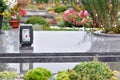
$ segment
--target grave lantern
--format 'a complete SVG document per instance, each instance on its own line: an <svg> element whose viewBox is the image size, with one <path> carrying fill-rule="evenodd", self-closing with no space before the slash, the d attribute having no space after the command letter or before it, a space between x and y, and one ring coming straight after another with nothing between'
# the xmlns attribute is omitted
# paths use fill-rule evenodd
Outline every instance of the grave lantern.
<svg viewBox="0 0 120 80"><path fill-rule="evenodd" d="M22 47L27 46L31 46L31 45L33 42L33 31L32 24L21 24L20 27L20 42L21 46L24 46Z"/></svg>

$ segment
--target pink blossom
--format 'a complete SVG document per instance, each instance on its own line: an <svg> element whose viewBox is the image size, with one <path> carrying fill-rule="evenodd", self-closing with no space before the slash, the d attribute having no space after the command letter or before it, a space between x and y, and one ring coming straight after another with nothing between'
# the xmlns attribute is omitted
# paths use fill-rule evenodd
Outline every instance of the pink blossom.
<svg viewBox="0 0 120 80"><path fill-rule="evenodd" d="M77 24L78 26L82 25L82 22L78 22Z"/></svg>
<svg viewBox="0 0 120 80"><path fill-rule="evenodd" d="M86 10L81 11L79 12L72 10L68 10L64 12L64 16L63 17L64 21L69 22L70 22L71 25L79 26L82 25L88 26L92 24L93 22L92 18L91 18Z"/></svg>
<svg viewBox="0 0 120 80"><path fill-rule="evenodd" d="M98 25L95 23L92 25L96 27Z"/></svg>
<svg viewBox="0 0 120 80"><path fill-rule="evenodd" d="M87 17L88 16L88 12L85 10L84 10L80 12L81 14L81 18Z"/></svg>
<svg viewBox="0 0 120 80"><path fill-rule="evenodd" d="M87 19L84 19L80 22L85 23L87 22Z"/></svg>
<svg viewBox="0 0 120 80"><path fill-rule="evenodd" d="M93 22L92 18L90 21L91 22Z"/></svg>
<svg viewBox="0 0 120 80"><path fill-rule="evenodd" d="M88 14L87 10L82 11L84 12L84 14L83 12L84 16L88 16Z"/></svg>
<svg viewBox="0 0 120 80"><path fill-rule="evenodd" d="M67 22L69 21L69 17L70 17L74 15L74 11L72 10L66 10L64 13L63 19Z"/></svg>
<svg viewBox="0 0 120 80"><path fill-rule="evenodd" d="M66 15L70 13L73 13L73 10L66 10L64 13L64 15Z"/></svg>
<svg viewBox="0 0 120 80"><path fill-rule="evenodd" d="M73 17L72 22L76 22L76 18L75 20Z"/></svg>
<svg viewBox="0 0 120 80"><path fill-rule="evenodd" d="M64 15L63 18L67 23L68 21L68 20L67 16Z"/></svg>
<svg viewBox="0 0 120 80"><path fill-rule="evenodd" d="M68 14L70 11L71 10L66 10L64 13L64 15Z"/></svg>

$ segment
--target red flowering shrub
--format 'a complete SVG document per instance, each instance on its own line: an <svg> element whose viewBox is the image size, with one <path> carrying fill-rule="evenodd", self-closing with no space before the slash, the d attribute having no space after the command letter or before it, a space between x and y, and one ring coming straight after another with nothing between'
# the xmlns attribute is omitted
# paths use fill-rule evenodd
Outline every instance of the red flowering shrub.
<svg viewBox="0 0 120 80"><path fill-rule="evenodd" d="M63 18L65 22L70 24L74 26L78 26L91 27L89 26L93 25L93 20L92 19L86 10L81 10L83 11L78 12L74 10L66 10L64 13L64 14Z"/></svg>

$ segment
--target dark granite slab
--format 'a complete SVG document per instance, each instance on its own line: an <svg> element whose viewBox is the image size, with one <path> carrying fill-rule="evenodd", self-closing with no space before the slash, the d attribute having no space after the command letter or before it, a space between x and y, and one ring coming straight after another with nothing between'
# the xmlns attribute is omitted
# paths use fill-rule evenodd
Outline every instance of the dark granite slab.
<svg viewBox="0 0 120 80"><path fill-rule="evenodd" d="M120 60L120 53L116 52L104 52L100 53L102 52L91 53L85 52L87 53L1 53L0 56L0 62L5 63L26 63L30 62L28 63L39 62L46 62L44 63L49 62L80 62L87 61L91 61L96 57L97 57L99 61L106 62L119 62Z"/></svg>
<svg viewBox="0 0 120 80"><path fill-rule="evenodd" d="M72 57L77 56L85 56L83 57L88 56L94 57L92 56L99 56L97 57L101 56L105 56L103 57L108 56L110 57L115 56L119 57L120 56L120 52L78 52L74 53L76 52L72 52L66 53L68 52L64 53L53 53L55 52L51 53L33 53L27 52L29 53L0 53L0 57L32 57L45 56L54 56L52 57L57 56L64 56L62 57L66 56L70 57L68 56L74 56Z"/></svg>

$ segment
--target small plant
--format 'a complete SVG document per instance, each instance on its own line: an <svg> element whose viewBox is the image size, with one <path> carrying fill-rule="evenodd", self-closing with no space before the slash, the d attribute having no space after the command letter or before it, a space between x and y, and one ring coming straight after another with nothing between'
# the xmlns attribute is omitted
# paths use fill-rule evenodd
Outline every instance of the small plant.
<svg viewBox="0 0 120 80"><path fill-rule="evenodd" d="M61 20L57 22L57 26L60 27L64 27L65 26L65 22L62 20Z"/></svg>
<svg viewBox="0 0 120 80"><path fill-rule="evenodd" d="M44 18L40 17L33 16L33 17L28 18L25 23L30 24L34 24L32 25L37 24L42 25L43 30L47 30L46 29L50 28L49 24Z"/></svg>
<svg viewBox="0 0 120 80"><path fill-rule="evenodd" d="M118 78L114 76L113 72L112 71L105 63L96 61L91 61L93 62L84 62L77 65L76 65L70 73L70 79L73 80L113 80L115 79L112 78L114 77L115 78L117 78L114 80L116 80L118 80Z"/></svg>
<svg viewBox="0 0 120 80"><path fill-rule="evenodd" d="M22 7L23 4L18 2L15 6L12 6L14 7L9 10L11 15L10 18L12 20L20 20L23 15L24 17L27 13L26 12Z"/></svg>
<svg viewBox="0 0 120 80"><path fill-rule="evenodd" d="M38 7L39 10L45 10L45 8L43 7Z"/></svg>
<svg viewBox="0 0 120 80"><path fill-rule="evenodd" d="M18 76L17 73L13 72L9 72L3 71L5 72L0 72L0 80L4 79L7 80L14 79Z"/></svg>
<svg viewBox="0 0 120 80"><path fill-rule="evenodd" d="M70 75L69 71L61 71L63 72L59 72L55 80L71 80L69 77L69 73Z"/></svg>
<svg viewBox="0 0 120 80"><path fill-rule="evenodd" d="M2 28L2 30L7 30L11 29L11 28L8 22L7 21L3 21Z"/></svg>
<svg viewBox="0 0 120 80"><path fill-rule="evenodd" d="M54 11L54 8L49 8L48 11Z"/></svg>
<svg viewBox="0 0 120 80"><path fill-rule="evenodd" d="M10 14L7 12L5 12L3 18L2 30L9 30L11 28L9 22L9 18Z"/></svg>
<svg viewBox="0 0 120 80"><path fill-rule="evenodd" d="M56 7L55 7L54 11L58 13L65 12L63 11L67 10L67 7L65 6L58 6Z"/></svg>
<svg viewBox="0 0 120 80"><path fill-rule="evenodd" d="M52 76L52 75L51 71L48 70L44 68L37 68L33 70L29 70L24 76L24 80L47 80L51 78Z"/></svg>
<svg viewBox="0 0 120 80"><path fill-rule="evenodd" d="M31 10L38 10L38 7L37 6L32 4L28 4L26 7L26 9Z"/></svg>

